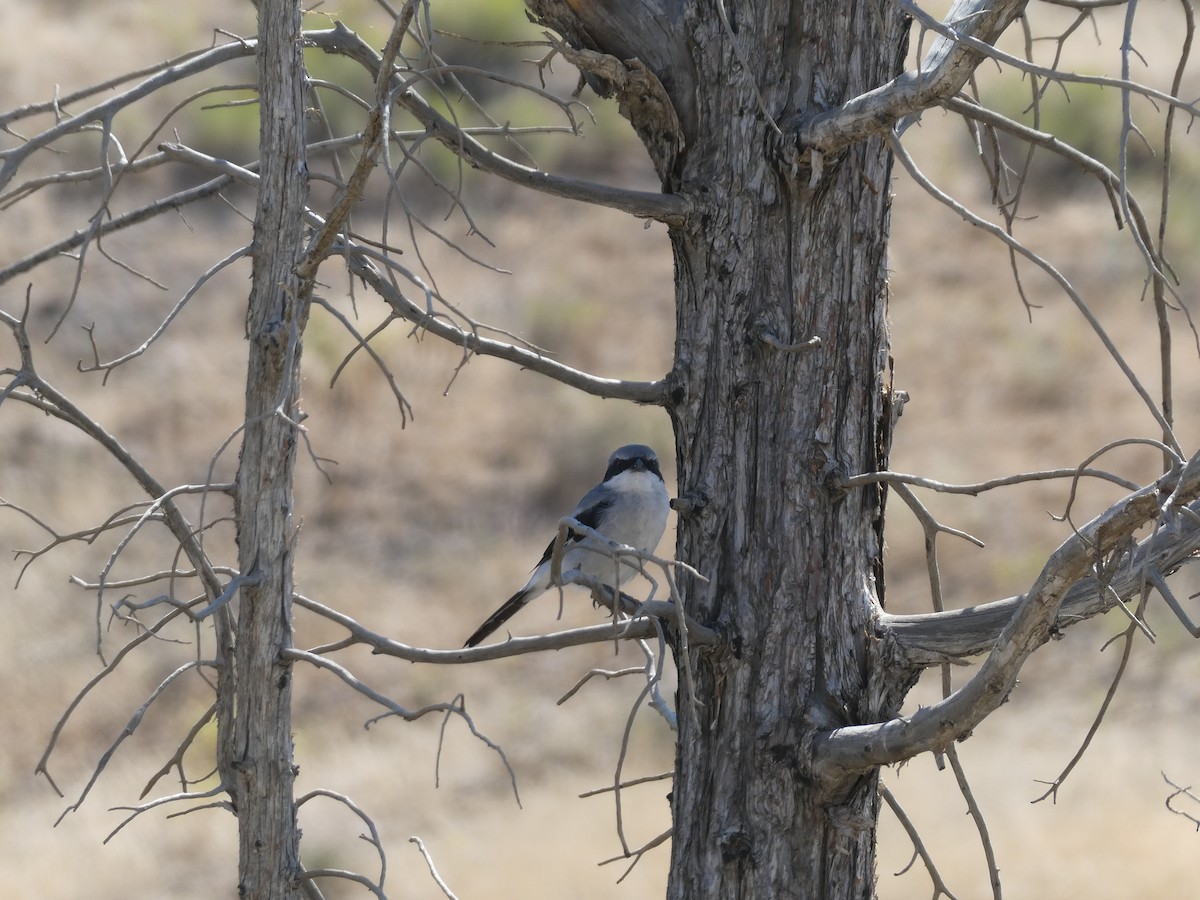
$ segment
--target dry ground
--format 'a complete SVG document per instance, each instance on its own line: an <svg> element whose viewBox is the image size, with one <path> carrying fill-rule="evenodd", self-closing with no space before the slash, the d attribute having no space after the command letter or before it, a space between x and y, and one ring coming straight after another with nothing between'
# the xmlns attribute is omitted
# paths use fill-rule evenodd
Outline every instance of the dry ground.
<svg viewBox="0 0 1200 900"><path fill-rule="evenodd" d="M557 517L596 476L609 447L640 439L670 455L670 428L662 413L584 398L496 360L473 360L446 391L459 354L395 326L377 343L416 414L405 428L379 372L359 357L328 387L350 344L340 326L318 312L308 333L305 402L315 452L338 462L300 467L301 590L408 644L453 648L522 578ZM505 748L520 785L520 808L498 757L451 721L438 766L439 721L363 723L375 710L318 672L297 671L296 742L302 792L322 785L350 795L373 815L389 853L390 897L440 897L408 835L420 835L459 897L661 897L668 851L656 850L618 887L621 864L595 866L619 852L611 797L576 796L611 782L626 716L639 688L633 679L589 685L563 707L554 703L591 665L621 665L605 647L459 669L427 669L348 652L344 661L369 682L411 707L464 695L479 727ZM171 690L109 766L83 807L52 826L136 707L188 651L172 643L148 647L79 709L50 764L66 801L32 772L61 711L97 668L95 599L66 583L70 573L92 579L114 547L106 540L41 559L4 598L2 737L0 741L0 897L232 897L236 870L233 819L217 810L172 820L155 811L101 845L145 784L207 701L196 683ZM1200 656L1164 608L1153 609L1158 645L1141 644L1107 723L1056 803L1030 804L1081 742L1115 665L1118 648L1100 649L1125 624L1114 616L1075 629L1037 656L1012 700L959 748L994 842L1007 897L1195 897L1197 834L1164 808L1164 773L1186 784L1200 775L1193 744L1200 707ZM897 386L913 396L898 429L892 467L948 481L974 481L1016 471L1074 465L1111 439L1155 435L1153 423L1069 301L1043 276L1024 268L1032 314L1018 300L1002 247L897 179L892 313ZM93 257L82 296L56 341L38 349L47 373L169 482L202 481L208 462L240 417L246 266L228 271L186 309L167 340L102 385L73 367L90 353L81 325L93 324L107 354L137 346L198 271L245 239L235 218L212 209L110 242L114 253L138 258L172 289L160 294ZM471 247L514 273L503 277L470 265L436 240L421 245L440 288L476 316L557 350L566 362L606 375L653 379L669 369L673 327L670 253L664 228L490 187L476 195L475 211L497 248ZM10 32L28 35L28 53L0 58L5 107L178 51L214 26L251 29L248 4L212 3L166 19L149 4L63 4L54 16L5 3ZM1023 229L1075 283L1148 386L1156 384L1157 343L1139 261L1113 226L1102 191L1049 166L1031 185ZM942 570L949 605L966 606L1022 591L1069 528L1048 515L1064 509L1067 487L1059 482L966 498L924 497L946 523L984 538L986 550L943 537ZM67 429L8 404L3 408L0 493L66 530L95 523L137 494L122 475ZM918 826L949 884L963 899L989 896L979 839L951 774L924 757L885 778ZM961 126L933 112L909 138L927 171L978 209L987 204ZM314 800L301 810L306 865L373 869L360 824L332 801ZM889 524L889 604L900 611L928 608L924 558L911 515L894 499ZM80 220L81 208L59 193L3 212L0 260L10 260ZM1185 304L1195 303L1195 137L1185 137L1177 191L1177 261ZM881 831L880 897L930 896L921 864L900 878L912 847L886 811ZM1196 346L1176 314L1179 434L1186 449L1200 442ZM648 184L638 153L593 136L573 162L615 182ZM635 846L667 827L666 787L659 782L624 794L626 833ZM646 711L636 720L627 774L669 769L673 743L663 724ZM74 267L67 261L33 279L42 337L60 308ZM0 547L38 547L44 535L14 513L0 514ZM1105 458L1129 478L1152 478L1158 454L1132 447ZM556 605L549 597L512 624L522 634L555 627ZM166 544L132 545L123 572L162 566ZM1095 513L1116 494L1092 488L1080 498L1079 519ZM297 643L311 645L332 632L301 616ZM357 291L361 329L383 318L378 304ZM587 604L569 595L565 623L594 621ZM326 297L348 310L345 279L330 274ZM911 707L936 700L940 687L930 678L912 694ZM23 283L0 292L3 309L19 309ZM0 584L13 585L20 562L0 559ZM218 479L232 473L237 451L226 451L215 466ZM109 656L128 635L104 621ZM1195 590L1186 572L1175 580L1181 596ZM1073 106L1059 116L1094 114Z"/></svg>

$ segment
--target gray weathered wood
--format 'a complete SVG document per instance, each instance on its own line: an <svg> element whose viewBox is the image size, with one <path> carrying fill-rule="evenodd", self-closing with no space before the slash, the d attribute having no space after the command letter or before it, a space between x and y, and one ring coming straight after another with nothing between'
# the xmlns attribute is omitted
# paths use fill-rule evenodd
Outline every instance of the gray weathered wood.
<svg viewBox="0 0 1200 900"><path fill-rule="evenodd" d="M895 77L901 65L905 27L893 7L871 15L817 1L728 6L734 38L714 16L690 25L698 124L677 165L681 190L694 193L696 226L673 230L677 277L677 359L670 408L677 435L680 492L702 497L702 510L679 523L679 551L712 581L686 584L688 613L726 633L729 652L694 659L700 703L695 719L681 714L675 797L670 898L820 897L867 898L875 892L874 832L879 806L876 774L817 781L807 763L807 743L813 733L840 723L886 719L894 698L879 681L874 646L865 636L876 596L880 556L881 492L839 499L836 475L882 467L890 368L886 319L890 154L879 139L857 143L813 185L774 159L775 121L783 112L825 107ZM802 345L813 336L821 345L789 352L775 345Z"/></svg>
<svg viewBox="0 0 1200 900"><path fill-rule="evenodd" d="M298 835L293 798L294 771L291 710L291 663L280 658L280 650L291 645L294 526L292 512L300 351L308 304L307 286L300 284L294 270L302 252L303 211L307 196L303 86L299 5L292 0L260 0L258 59L261 105L261 177L254 231L254 271L246 323L249 352L247 375L245 425L238 477L237 518L240 570L254 580L240 591L236 648L237 696L231 766L239 831L239 896L264 900L299 897Z"/></svg>
<svg viewBox="0 0 1200 900"><path fill-rule="evenodd" d="M898 696L883 681L869 634L880 558L881 490L839 496L837 476L882 467L886 443L889 360L886 318L890 153L878 138L857 142L813 184L783 159L781 117L829 108L896 78L904 60L905 22L894 6L860 10L819 2L725 4L729 28L712 11L666 3L588 4L542 0L531 5L559 28L572 46L650 65L675 109L677 125L640 121L656 104L622 95L622 81L609 80L663 175L665 189L686 196L693 213L671 231L676 264L677 347L666 396L678 439L679 489L696 510L679 521L678 551L712 580L709 584L682 578L689 614L725 633L725 652L696 651L693 661L700 704L694 716L682 713L673 801L674 833L668 895L673 898L871 897L874 887L874 832L879 803L875 774L816 781L806 754L813 733L840 724L887 719ZM589 75L612 71L596 62Z"/></svg>

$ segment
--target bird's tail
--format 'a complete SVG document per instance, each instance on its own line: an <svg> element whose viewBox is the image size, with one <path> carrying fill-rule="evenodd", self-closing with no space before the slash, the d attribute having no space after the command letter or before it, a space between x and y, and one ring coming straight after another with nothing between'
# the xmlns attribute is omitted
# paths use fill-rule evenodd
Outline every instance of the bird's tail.
<svg viewBox="0 0 1200 900"><path fill-rule="evenodd" d="M494 632L528 603L538 591L523 589L511 597L480 625L478 629L466 640L464 647L469 648L474 647Z"/></svg>

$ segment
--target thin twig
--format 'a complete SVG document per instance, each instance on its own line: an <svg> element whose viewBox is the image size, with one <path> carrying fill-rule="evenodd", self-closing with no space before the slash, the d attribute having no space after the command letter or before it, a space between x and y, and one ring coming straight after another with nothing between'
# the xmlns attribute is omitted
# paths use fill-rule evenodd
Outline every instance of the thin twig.
<svg viewBox="0 0 1200 900"><path fill-rule="evenodd" d="M1053 279L1074 304L1125 376L1163 431L1172 449L1178 454L1182 451L1169 423L1165 419L1155 402L1089 307L1068 279L1044 257L1028 248L1001 228L982 218L942 191L920 171L915 162L895 136L891 135L889 140L893 153L916 183L937 200L952 209L967 221L995 236L1023 257L1031 261Z"/></svg>
<svg viewBox="0 0 1200 900"><path fill-rule="evenodd" d="M435 703L411 710L407 709L364 683L346 668L317 654L295 648L284 648L280 650L281 658L305 662L334 674L355 691L367 697L387 711L384 715L368 720L366 727L387 716L398 716L408 721L414 721L434 712L451 712L465 722L472 735L498 755L509 774L515 796L519 799L515 773L502 748L478 730L472 718L461 704Z"/></svg>
<svg viewBox="0 0 1200 900"><path fill-rule="evenodd" d="M957 748L952 744L946 747L944 752L951 766L961 795L967 803L968 811L976 828L987 865L993 900L1002 900L1002 891L1000 877L994 849L984 815L975 798L958 755Z"/></svg>
<svg viewBox="0 0 1200 900"><path fill-rule="evenodd" d="M421 838L417 836L410 836L409 841L415 844L425 861L431 876L439 887L449 900L457 900L456 896L452 891L438 872L430 854Z"/></svg>
<svg viewBox="0 0 1200 900"><path fill-rule="evenodd" d="M1163 779L1174 791L1165 799L1165 806L1171 813L1181 816L1194 824L1197 832L1200 832L1200 814L1192 813L1179 809L1172 805L1172 801L1179 797L1185 797L1200 805L1200 798L1190 786L1180 786L1175 783L1162 772Z"/></svg>
<svg viewBox="0 0 1200 900"><path fill-rule="evenodd" d="M381 897L387 873L387 857L374 820L359 806L344 794L324 788L317 788L306 793L295 801L297 811L309 801L318 797L331 799L344 806L362 821L368 831L368 835L362 838L373 846L379 858L379 874L374 884Z"/></svg>
<svg viewBox="0 0 1200 900"><path fill-rule="evenodd" d="M56 826L69 813L78 810L122 743L136 731L148 709L175 680L186 673L201 666L216 667L216 660L192 660L180 666L165 678L156 688L142 705L135 711L118 736L103 754L95 767L90 778L77 799L64 810L56 821Z"/></svg>
<svg viewBox="0 0 1200 900"><path fill-rule="evenodd" d="M215 797L226 792L228 788L223 784L219 784L214 787L203 792L189 792L185 790L175 794L159 798L136 807L119 806L113 807L113 811L127 811L131 813L105 837L102 843L106 844L137 817L146 812L164 805L168 804ZM200 807L196 807L173 815L182 815L202 809L213 808L213 804L206 804ZM221 802L218 806L228 808L228 804Z"/></svg>
<svg viewBox="0 0 1200 900"><path fill-rule="evenodd" d="M1122 643L1122 654L1102 702L1087 732L1075 753L1063 769L1052 781L1039 783L1048 785L1047 790L1030 802L1038 803L1050 797L1053 803L1057 802L1058 791L1085 754L1097 733L1115 697L1131 656L1134 639L1138 630L1135 624L1130 624L1120 636ZM1145 591L1140 599L1135 618L1140 619L1146 606L1147 596Z"/></svg>
<svg viewBox="0 0 1200 900"><path fill-rule="evenodd" d="M890 790L885 786L880 786L880 795L895 815L909 837L914 847L914 861L919 855L933 884L933 900L943 896L953 900L958 900L945 883L913 822ZM898 876L904 874L912 866L911 861L905 868L894 874Z"/></svg>

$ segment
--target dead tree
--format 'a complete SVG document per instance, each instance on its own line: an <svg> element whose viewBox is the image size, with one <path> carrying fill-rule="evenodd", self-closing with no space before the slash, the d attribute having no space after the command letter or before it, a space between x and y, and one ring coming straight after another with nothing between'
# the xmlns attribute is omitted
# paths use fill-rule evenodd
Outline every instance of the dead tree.
<svg viewBox="0 0 1200 900"><path fill-rule="evenodd" d="M383 896L383 877L302 865L293 786L292 671L298 662L325 670L393 715L413 719L435 712L460 717L482 740L460 697L411 710L362 681L337 655L356 643L401 660L454 664L614 639L643 641L647 698L678 731L670 831L627 857L671 840L670 897L874 896L876 827L884 801L903 813L879 783L880 769L928 752L946 755L1008 697L1028 656L1070 625L1120 606L1130 618L1129 642L1154 591L1197 633L1166 580L1200 548L1200 461L1177 435L1170 328L1186 305L1166 256L1171 152L1178 120L1197 111L1180 90L1194 27L1189 4L1178 4L1182 48L1166 90L1131 78L1137 4L1054 1L1079 17L1049 45L1058 51L1106 5L1126 20L1120 75L1083 76L1032 54L1038 6L1012 0L960 0L942 20L906 0L859 8L818 2L585 4L528 0L545 57L522 80L444 58L434 3L378 4L389 34L380 52L345 22L303 31L295 3L261 0L257 38L222 37L211 47L111 82L0 114L9 141L0 155L0 206L25 203L54 184L99 190L93 216L58 240L0 264L4 323L12 336L0 402L31 406L83 432L128 471L148 498L84 532L58 533L29 562L71 541L111 541L111 563L81 586L141 629L81 692L80 700L151 636L191 630L196 652L162 683L125 730L175 681L211 672L211 706L182 740L179 758L210 719L217 723L216 788L171 793L131 810L130 819L159 806L213 801L238 816L241 892L252 897L296 897L322 878L350 879ZM309 314L329 315L380 366L404 420L409 403L371 342L387 328L413 328L461 347L464 359L494 355L596 396L662 406L676 432L678 561L640 556L664 591L639 607L592 589L628 621L463 651L414 648L294 589L296 455L309 453L299 398ZM1146 483L1099 467L1108 447L1066 469L1031 469L990 483L954 485L888 470L889 446L905 399L893 384L887 309L892 170L897 162L915 184L1008 247L1018 288L1029 271L1048 275L1075 305L1144 407L1148 431L1129 437L1161 458L1161 475ZM205 272L141 348L80 366L104 378L168 336L174 315L220 270L251 257L245 419L194 480L170 488L42 373L35 335L39 272L68 253L77 263L67 302L46 330L51 339L88 284L85 263L114 235L237 189L254 192L252 239ZM460 166L570 201L601 205L668 226L675 264L676 342L672 369L654 382L617 381L586 373L473 320L403 253L389 221L445 239L414 210L407 193L419 178L475 229L464 189L427 164L421 150L435 142ZM963 610L942 610L936 537L955 531L928 512L919 491L970 493L1053 477L1074 492L1091 479L1119 485L1127 494L1069 536L1022 595ZM1146 388L1069 279L1019 237L1022 203L1032 160L1051 153L1100 185L1144 270L1162 347L1161 383ZM481 85L524 90L557 107L569 131L578 130L582 91L615 100L645 147L662 191L643 191L542 171L520 148L522 127L494 120L475 94ZM243 165L163 132L186 107L242 86L204 80L223 67L255 59L259 160ZM996 203L991 214L957 201L926 176L906 144L906 130L935 107L963 118L975 142ZM1120 99L1123 123L1114 167L1038 128L1043 94L1077 84L1105 85ZM911 509L926 536L933 611L899 616L884 610L884 506L889 493ZM1154 117L1162 167L1156 223L1130 183L1127 152ZM167 566L138 578L114 579L112 565L149 526L165 528L177 549ZM902 716L904 698L922 671L975 658L979 665L937 705ZM119 114L178 84L192 90L149 135L121 135ZM1029 85L1026 115L991 109L979 85L984 65ZM167 167L192 181L115 212L140 176ZM297 608L345 631L342 639L308 650L293 645ZM94 162L83 168L58 168L48 152L80 136L94 136ZM368 91L310 77L313 57L352 63ZM210 552L213 508L227 504L237 561ZM560 96L539 78L554 60L579 70L576 96ZM371 295L334 303L318 287L339 269ZM241 447L236 479L220 484L212 475L218 457L233 444ZM661 662L668 646L679 676L675 704L664 698ZM383 199L379 224L351 217L366 194ZM356 125L337 133L323 103L342 101ZM156 585L151 602L112 597L133 586ZM997 47L1012 32L1029 35L1024 56ZM382 324L363 336L352 317L371 308ZM103 756L81 802L124 737ZM370 825L369 812L329 792ZM927 855L936 894L948 892ZM39 524L37 510L12 508Z"/></svg>

